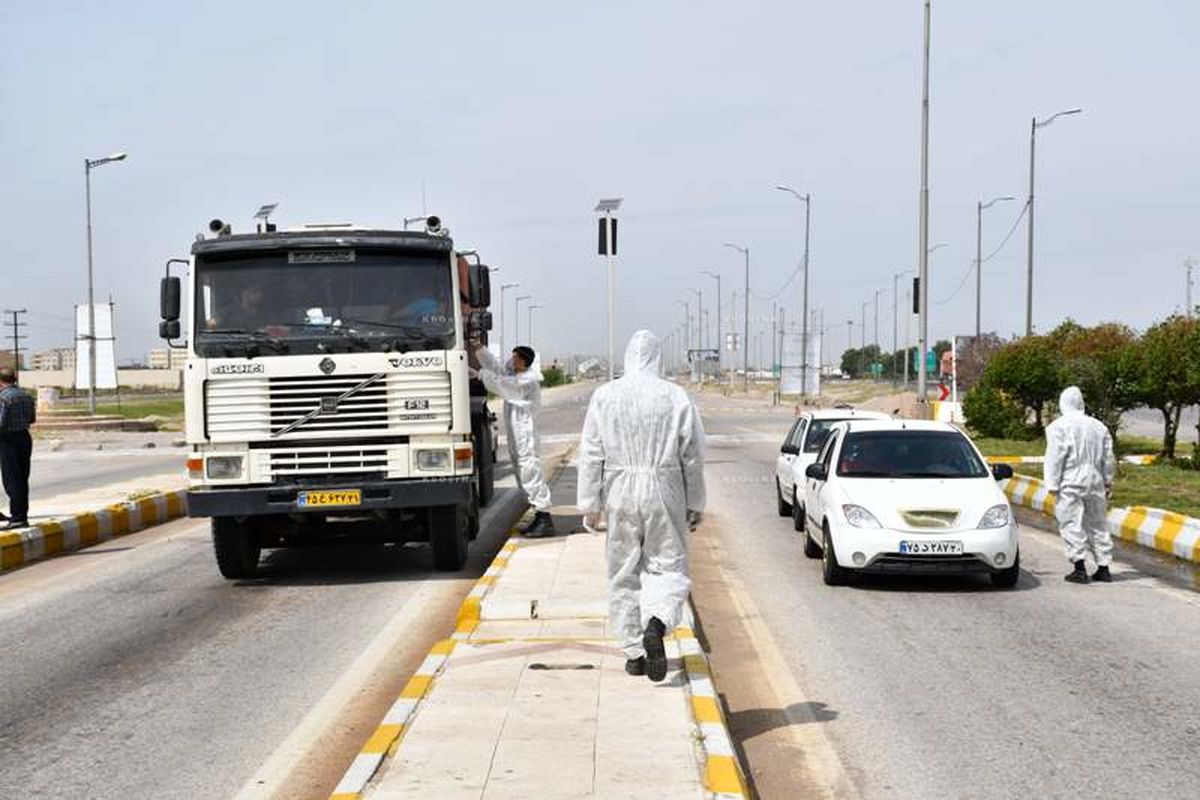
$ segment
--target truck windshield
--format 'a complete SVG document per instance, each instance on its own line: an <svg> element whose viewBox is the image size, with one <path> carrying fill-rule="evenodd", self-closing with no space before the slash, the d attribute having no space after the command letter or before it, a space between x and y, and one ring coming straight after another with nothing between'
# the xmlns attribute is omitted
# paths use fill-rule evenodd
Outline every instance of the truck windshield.
<svg viewBox="0 0 1200 800"><path fill-rule="evenodd" d="M345 350L421 350L452 348L455 334L450 264L445 255L373 250L343 250L333 254L307 254L303 251L211 255L197 261L195 305L197 355L212 357L238 355L267 344L270 352L309 353Z"/></svg>

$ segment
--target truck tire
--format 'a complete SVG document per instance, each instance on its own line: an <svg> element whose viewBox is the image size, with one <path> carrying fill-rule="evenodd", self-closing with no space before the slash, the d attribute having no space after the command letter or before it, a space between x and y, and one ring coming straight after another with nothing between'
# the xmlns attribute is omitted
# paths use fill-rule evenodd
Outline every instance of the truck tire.
<svg viewBox="0 0 1200 800"><path fill-rule="evenodd" d="M480 506L478 498L478 486L472 491L472 497L471 504L468 510L468 540L472 542L476 540L481 529L481 517Z"/></svg>
<svg viewBox="0 0 1200 800"><path fill-rule="evenodd" d="M455 505L437 507L430 510L430 538L435 568L440 571L458 571L466 564L468 550L469 526L468 507Z"/></svg>
<svg viewBox="0 0 1200 800"><path fill-rule="evenodd" d="M475 464L478 502L479 507L486 507L491 501L494 495L495 458L489 417L486 413L473 419L473 434L475 453Z"/></svg>
<svg viewBox="0 0 1200 800"><path fill-rule="evenodd" d="M262 547L260 530L250 521L240 523L233 517L213 517L211 521L212 538L218 569L224 578L232 580L251 578L256 574Z"/></svg>

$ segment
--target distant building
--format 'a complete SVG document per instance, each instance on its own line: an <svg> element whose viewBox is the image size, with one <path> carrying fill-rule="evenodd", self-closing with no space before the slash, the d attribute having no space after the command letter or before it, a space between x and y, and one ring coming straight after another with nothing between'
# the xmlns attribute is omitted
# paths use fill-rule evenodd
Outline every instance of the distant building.
<svg viewBox="0 0 1200 800"><path fill-rule="evenodd" d="M151 369L183 369L187 359L187 348L155 348L150 350L147 355L147 366Z"/></svg>
<svg viewBox="0 0 1200 800"><path fill-rule="evenodd" d="M37 371L75 371L76 357L75 349L70 347L45 349L34 353L29 364L31 369Z"/></svg>
<svg viewBox="0 0 1200 800"><path fill-rule="evenodd" d="M0 367L14 367L14 355L12 351L0 351Z"/></svg>

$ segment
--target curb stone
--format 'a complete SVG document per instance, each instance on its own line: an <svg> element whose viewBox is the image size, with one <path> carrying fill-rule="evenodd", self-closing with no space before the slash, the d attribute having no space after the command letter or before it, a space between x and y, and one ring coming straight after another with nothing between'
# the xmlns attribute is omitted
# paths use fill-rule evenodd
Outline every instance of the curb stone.
<svg viewBox="0 0 1200 800"><path fill-rule="evenodd" d="M0 533L0 571L7 570L39 560L78 550L138 531L184 516L186 512L186 489L169 492L159 492L134 500L110 505L98 511L84 512L36 524L24 529Z"/></svg>
<svg viewBox="0 0 1200 800"><path fill-rule="evenodd" d="M459 641L466 640L479 625L481 600L502 573L520 543L513 528L508 540L496 555L487 569L460 605L452 637L436 643L415 673L408 681L397 699L361 749L330 796L329 800L359 800L385 758L395 754L421 701L427 696L446 661Z"/></svg>
<svg viewBox="0 0 1200 800"><path fill-rule="evenodd" d="M1113 535L1123 540L1194 563L1200 563L1200 520L1165 510L1138 506L1133 507L1110 509L1108 513L1108 526ZM1021 476L1002 481L1001 488L1012 502L1051 517L1054 512L1057 497L1049 493L1042 481L1031 477Z"/></svg>

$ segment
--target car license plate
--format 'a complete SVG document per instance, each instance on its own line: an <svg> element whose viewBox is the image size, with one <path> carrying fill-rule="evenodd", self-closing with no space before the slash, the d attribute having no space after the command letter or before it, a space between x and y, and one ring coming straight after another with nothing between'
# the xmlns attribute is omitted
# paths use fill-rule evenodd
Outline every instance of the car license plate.
<svg viewBox="0 0 1200 800"><path fill-rule="evenodd" d="M964 551L962 541L946 541L942 540L920 541L904 540L899 543L899 552L903 554L924 555L961 555Z"/></svg>
<svg viewBox="0 0 1200 800"><path fill-rule="evenodd" d="M361 489L351 490L307 491L298 493L297 500L297 505L302 508L346 506L356 506L361 504Z"/></svg>

